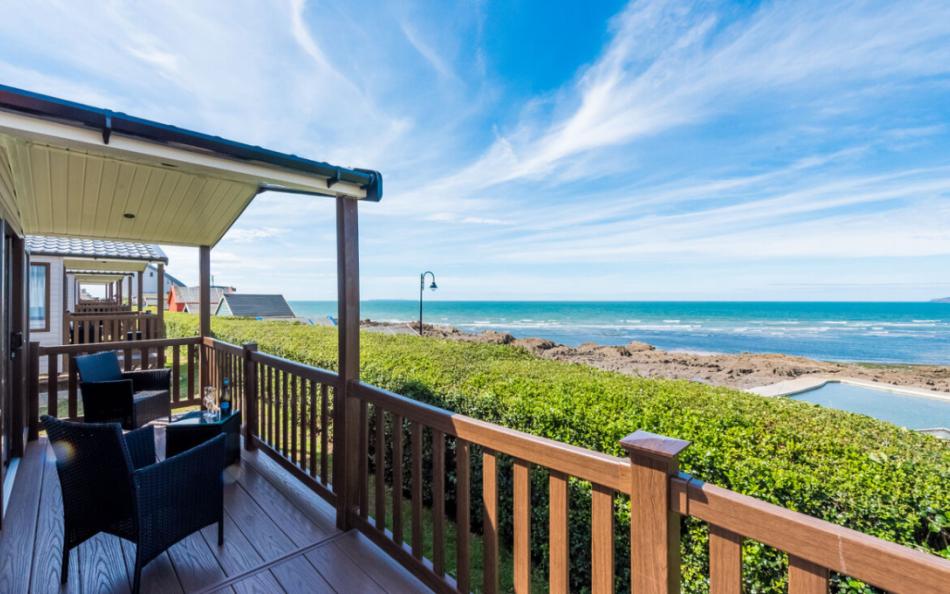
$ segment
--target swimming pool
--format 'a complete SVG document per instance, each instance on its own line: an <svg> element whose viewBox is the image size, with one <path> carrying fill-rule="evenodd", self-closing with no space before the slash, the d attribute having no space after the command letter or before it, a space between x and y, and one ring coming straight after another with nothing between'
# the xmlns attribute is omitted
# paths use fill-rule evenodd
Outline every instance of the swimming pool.
<svg viewBox="0 0 950 594"><path fill-rule="evenodd" d="M866 387L847 383L829 382L820 387L792 395L793 398L829 407L866 415L912 429L921 429L945 427L950 429L950 399L931 398Z"/></svg>

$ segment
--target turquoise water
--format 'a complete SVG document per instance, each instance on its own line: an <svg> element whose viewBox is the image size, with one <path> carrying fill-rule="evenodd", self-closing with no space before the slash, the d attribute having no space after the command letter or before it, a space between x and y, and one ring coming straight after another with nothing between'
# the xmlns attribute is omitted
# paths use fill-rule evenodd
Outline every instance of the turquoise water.
<svg viewBox="0 0 950 594"><path fill-rule="evenodd" d="M912 396L843 383L832 382L816 389L793 395L795 399L802 400L824 406L866 415L912 429L950 428L950 400Z"/></svg>
<svg viewBox="0 0 950 594"><path fill-rule="evenodd" d="M532 302L426 301L425 322L451 325L470 331L493 329L510 333L518 337L539 337L574 346L587 341L617 346L635 340L649 343L663 349L703 352L774 352L827 360L910 363L950 364L950 304L939 303L751 302ZM412 321L418 319L418 301L376 300L361 303L361 317L384 321ZM320 318L336 314L335 302L298 301L290 303L299 317Z"/></svg>

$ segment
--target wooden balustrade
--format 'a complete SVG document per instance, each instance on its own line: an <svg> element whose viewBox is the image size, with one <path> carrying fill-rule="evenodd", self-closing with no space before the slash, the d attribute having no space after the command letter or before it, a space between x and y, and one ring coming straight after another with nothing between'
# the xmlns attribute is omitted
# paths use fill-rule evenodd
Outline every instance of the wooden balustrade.
<svg viewBox="0 0 950 594"><path fill-rule="evenodd" d="M375 498L373 509L360 510L361 519L355 523L375 541L436 591L468 591L473 583L470 559L473 515L481 518L483 568L480 587L485 592L496 592L500 589L499 560L502 511L512 518L513 587L517 593L531 590L531 529L533 473L544 471L549 477L549 528L550 572L548 587L553 592L568 592L569 586L568 480L577 480L592 483L592 592L612 592L614 581L614 495L630 493L631 460L611 456L498 426L446 411L362 383L353 383L351 393L372 407L372 427L362 432L361 452L373 458L373 473L360 470L360 493L368 493L372 484ZM456 523L456 569L454 575L447 574L444 528L450 520ZM453 518L447 517L445 467L453 468L455 480ZM480 513L473 514L471 497L473 469L481 469ZM428 516L433 529L432 560L423 557L422 526ZM499 492L501 484L510 485L511 512L499 508ZM425 468L431 468L432 484L424 486ZM423 505L423 492L430 492L431 504L428 510ZM511 477L500 477L501 467L510 468ZM404 537L407 525L412 533L408 543ZM405 510L403 500L407 492L411 501ZM409 464L404 464L408 444Z"/></svg>
<svg viewBox="0 0 950 594"><path fill-rule="evenodd" d="M197 365L196 347L201 342L196 338L159 339L50 346L42 346L34 342L30 346L31 400L31 419L35 425L42 408L39 403L45 398L46 405L44 414L70 419L81 419L78 373L74 364L75 357L98 352L113 351L117 353L121 365L125 370L158 368L166 366L166 350L171 350L171 384L170 397L173 408L198 404L199 399L195 384L195 369ZM40 371L44 367L48 372L41 378Z"/></svg>
<svg viewBox="0 0 950 594"><path fill-rule="evenodd" d="M163 338L164 330L156 315L149 313L67 313L63 314L63 339L65 344L88 344L134 340L147 340Z"/></svg>
<svg viewBox="0 0 950 594"><path fill-rule="evenodd" d="M789 555L789 594L808 594L828 591L829 571L858 579L891 593L945 593L950 591L950 561L884 540L719 487L701 481L686 474L680 474L670 479L670 509L677 514L692 516L708 523L710 528L710 581L713 593L741 592L741 542L746 539L757 541L785 552Z"/></svg>
<svg viewBox="0 0 950 594"><path fill-rule="evenodd" d="M344 472L357 473L356 506L344 506L353 525L437 592L470 591L475 583L486 593L496 592L509 582L517 593L539 587L563 594L578 585L571 571L586 564L591 583L579 586L597 593L613 591L618 579L616 567L630 566L630 589L634 594L675 593L680 589L679 527L683 517L693 517L709 524L709 581L711 594L742 592L742 543L749 538L787 553L789 594L827 593L832 572L848 576L893 593L946 593L950 578L950 561L876 538L718 487L678 472L677 457L689 443L639 431L621 441L629 456L617 457L516 431L437 408L366 384L350 382L347 392L359 401L357 458ZM193 388L199 351L209 384L218 387L229 377L236 406L245 411L245 447L258 447L333 504L338 496L331 481L333 460L334 392L342 388L338 374L257 351L256 345L237 346L210 338L194 338L44 347L31 343L31 369L35 375L44 356L50 371L46 393L50 414L58 414L60 388L66 384L68 417L77 418L73 356L110 349L122 353L125 366L165 364L158 354L173 348L173 401L180 403L200 403L200 389ZM538 561L537 530L546 530L548 575L531 571ZM571 548L571 530L590 531L589 552ZM617 560L617 535L629 530L631 558ZM582 526L568 522L577 505L590 505L590 523ZM482 575L474 575L471 560L473 538L481 538ZM617 508L630 505L630 526L615 526ZM500 576L500 557L504 551L511 555L512 575ZM179 393L181 354L186 353L187 382L184 393ZM455 524L454 571L445 533ZM32 417L42 396L34 382ZM431 538L424 538L425 526L431 526Z"/></svg>
<svg viewBox="0 0 950 594"><path fill-rule="evenodd" d="M323 497L334 503L335 497L331 483L332 456L333 392L339 385L339 376L332 372L257 351L253 345L241 347L206 337L201 345L207 357L212 384L219 388L224 377L229 377L234 390L235 400L244 412L246 444L259 447Z"/></svg>
<svg viewBox="0 0 950 594"><path fill-rule="evenodd" d="M534 472L547 474L548 574L546 588L554 593L571 590L570 571L579 560L571 560L569 513L571 483L589 485L591 514L589 563L591 592L613 592L615 584L615 506L631 500L631 591L637 594L672 593L680 591L679 528L682 516L691 516L710 523L710 581L712 594L741 593L741 544L747 537L789 553L789 594L828 592L830 571L861 580L890 592L946 593L950 578L949 561L695 480L677 470L677 458L688 442L638 431L621 441L630 457L618 458L497 426L446 411L365 384L353 383L351 393L372 408L372 426L361 432L361 455L372 458L373 472L360 468L360 493L375 492L375 505L360 510L357 526L436 591L469 591L472 579L470 561L472 468L481 468L482 591L499 591L499 519L504 511L511 520L512 587L517 593L532 590L532 570L532 517L537 515ZM456 569L454 575L447 574L444 532L447 521L446 465L455 469ZM421 527L425 515L431 516L431 559L422 556ZM499 508L500 484L505 483L512 510ZM507 458L509 476L500 476L502 458ZM423 493L431 493L428 509L423 507ZM424 484L426 468L431 468L431 484ZM406 525L412 529L407 543ZM410 505L402 503L408 493Z"/></svg>
<svg viewBox="0 0 950 594"><path fill-rule="evenodd" d="M112 301L81 301L74 305L74 313L81 314L101 314L116 313L131 312L133 307L129 304L122 304Z"/></svg>

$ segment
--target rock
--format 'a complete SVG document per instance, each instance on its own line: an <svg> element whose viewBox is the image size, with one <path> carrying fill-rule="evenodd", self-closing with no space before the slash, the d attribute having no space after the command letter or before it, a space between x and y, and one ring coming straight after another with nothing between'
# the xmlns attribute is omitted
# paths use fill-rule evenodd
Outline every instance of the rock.
<svg viewBox="0 0 950 594"><path fill-rule="evenodd" d="M510 334L492 330L488 330L481 333L480 335L485 342L496 344L510 344L514 341L514 337Z"/></svg>
<svg viewBox="0 0 950 594"><path fill-rule="evenodd" d="M646 343L636 341L632 341L627 344L625 348L630 352L635 352L652 351L656 350L654 346Z"/></svg>
<svg viewBox="0 0 950 594"><path fill-rule="evenodd" d="M603 355L607 358L619 358L630 357L632 354L625 346L606 346L600 348L597 352Z"/></svg>
<svg viewBox="0 0 950 594"><path fill-rule="evenodd" d="M522 347L532 351L546 351L554 348L559 345L551 340L535 338L529 338L527 339L520 339L514 340L513 345Z"/></svg>

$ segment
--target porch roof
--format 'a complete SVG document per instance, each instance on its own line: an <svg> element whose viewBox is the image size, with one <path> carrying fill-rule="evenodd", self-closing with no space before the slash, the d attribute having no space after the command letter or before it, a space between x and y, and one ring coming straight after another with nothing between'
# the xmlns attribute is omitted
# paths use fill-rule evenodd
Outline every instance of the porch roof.
<svg viewBox="0 0 950 594"><path fill-rule="evenodd" d="M96 272L82 271L80 272L72 273L75 280L80 283L89 284L104 284L124 280L128 276L122 273Z"/></svg>
<svg viewBox="0 0 950 594"><path fill-rule="evenodd" d="M30 235L26 237L26 250L32 254L51 255L80 258L88 258L168 263L168 259L165 253L158 245L135 242L124 242L64 237Z"/></svg>
<svg viewBox="0 0 950 594"><path fill-rule="evenodd" d="M340 167L85 105L0 85L0 214L22 233L131 240L192 246L214 246L258 193L269 190L378 201L382 194L382 176L376 171Z"/></svg>
<svg viewBox="0 0 950 594"><path fill-rule="evenodd" d="M158 245L142 243L31 235L26 237L26 250L32 255L60 256L64 258L64 265L67 271L91 271L117 273L143 272L150 263L168 263L168 259L164 252Z"/></svg>

